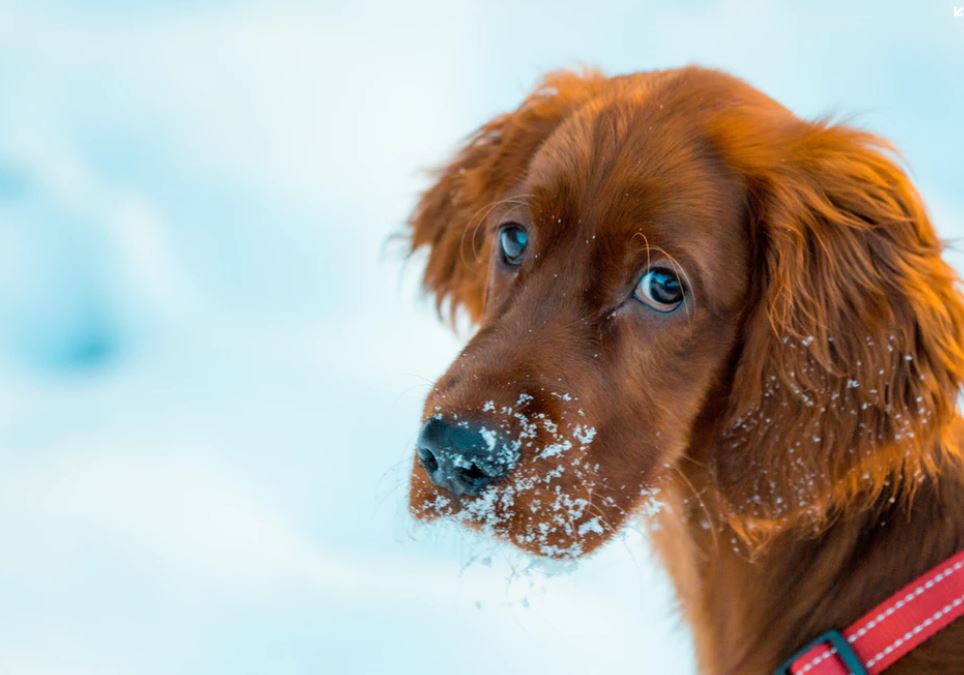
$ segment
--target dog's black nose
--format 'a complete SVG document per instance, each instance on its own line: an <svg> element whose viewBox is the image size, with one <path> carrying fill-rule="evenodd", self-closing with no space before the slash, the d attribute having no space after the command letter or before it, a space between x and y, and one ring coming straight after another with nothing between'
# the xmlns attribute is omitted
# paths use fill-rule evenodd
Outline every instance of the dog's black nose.
<svg viewBox="0 0 964 675"><path fill-rule="evenodd" d="M449 422L434 416L424 424L419 435L417 450L419 459L431 481L436 485L447 490L457 497L478 495L484 488L506 475L515 463L517 450L513 445L504 443L495 432L482 426L476 426L466 421Z"/></svg>

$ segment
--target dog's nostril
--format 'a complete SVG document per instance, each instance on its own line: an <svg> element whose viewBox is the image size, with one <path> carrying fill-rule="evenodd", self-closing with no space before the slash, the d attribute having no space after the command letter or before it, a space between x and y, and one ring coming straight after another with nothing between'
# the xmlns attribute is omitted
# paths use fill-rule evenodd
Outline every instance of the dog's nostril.
<svg viewBox="0 0 964 675"><path fill-rule="evenodd" d="M438 468L438 462L434 454L430 449L423 447L419 447L417 452L420 462L429 474L434 473Z"/></svg>
<svg viewBox="0 0 964 675"><path fill-rule="evenodd" d="M478 486L489 481L491 477L477 465L474 462L468 467L459 468L455 471L465 484L472 486Z"/></svg>

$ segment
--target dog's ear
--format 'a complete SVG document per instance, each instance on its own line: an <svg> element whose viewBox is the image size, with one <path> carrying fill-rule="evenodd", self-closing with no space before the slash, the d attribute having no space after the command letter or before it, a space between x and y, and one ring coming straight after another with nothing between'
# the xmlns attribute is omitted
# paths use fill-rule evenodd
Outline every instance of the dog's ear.
<svg viewBox="0 0 964 675"><path fill-rule="evenodd" d="M570 111L586 100L605 81L601 74L591 71L580 74L561 70L545 77L517 110L497 117L485 124L473 134L451 162L437 173L436 182L422 197L410 220L412 250L428 246L429 254L423 280L424 287L434 293L439 311L447 304L450 311L463 307L473 321L477 321L482 313L487 283L489 250L483 225L488 212L513 184L524 179L530 160L543 142Z"/></svg>
<svg viewBox="0 0 964 675"><path fill-rule="evenodd" d="M891 158L889 146L869 134L825 123L788 122L786 114L769 125L731 124L721 145L746 178L756 263L751 282L756 297L749 306L741 351L734 371L730 412L711 465L732 524L750 540L798 523L818 529L843 510L868 507L885 493L904 499L943 462L961 460L948 432L964 373L964 312L954 271L941 259L941 247L917 192Z"/></svg>

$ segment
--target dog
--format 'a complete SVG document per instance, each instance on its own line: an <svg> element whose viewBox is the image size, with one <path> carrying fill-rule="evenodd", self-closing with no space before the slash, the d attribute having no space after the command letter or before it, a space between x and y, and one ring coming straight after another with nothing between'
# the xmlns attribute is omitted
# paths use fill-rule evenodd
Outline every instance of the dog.
<svg viewBox="0 0 964 675"><path fill-rule="evenodd" d="M692 628L702 673L766 673L829 629L843 629L920 574L964 548L964 424L956 407L964 372L964 306L955 273L946 261L921 199L884 139L826 119L807 121L737 78L715 70L688 67L610 77L595 71L551 73L515 110L485 123L438 174L409 219L411 249L427 249L424 282L442 312L466 315L478 329L427 398L411 474L410 510L419 520L451 517L536 555L569 560L588 554L609 539L631 515L646 511L653 544L677 589L681 612ZM964 673L964 621L956 621L898 660L889 673Z"/></svg>

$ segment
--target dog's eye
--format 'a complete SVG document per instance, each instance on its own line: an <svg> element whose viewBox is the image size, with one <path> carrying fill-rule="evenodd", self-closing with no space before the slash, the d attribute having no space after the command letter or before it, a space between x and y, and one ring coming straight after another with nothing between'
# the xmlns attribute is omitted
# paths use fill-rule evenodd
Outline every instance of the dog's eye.
<svg viewBox="0 0 964 675"><path fill-rule="evenodd" d="M519 265L528 243L528 236L525 230L517 224L513 223L508 223L501 228L499 235L500 246L502 256L505 262L511 265Z"/></svg>
<svg viewBox="0 0 964 675"><path fill-rule="evenodd" d="M656 311L667 313L674 311L683 303L684 291L679 279L673 271L663 268L653 268L646 272L638 284L634 292L634 297Z"/></svg>

